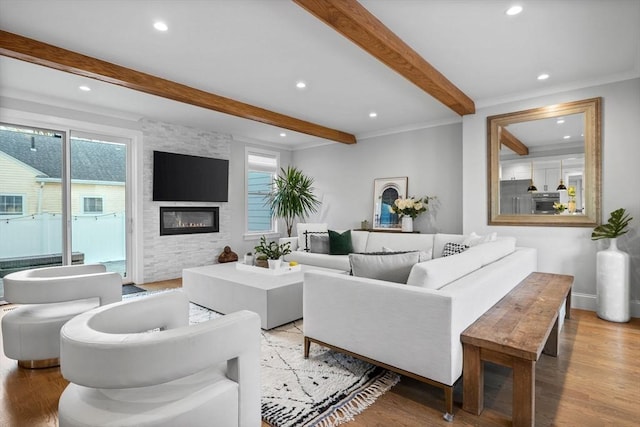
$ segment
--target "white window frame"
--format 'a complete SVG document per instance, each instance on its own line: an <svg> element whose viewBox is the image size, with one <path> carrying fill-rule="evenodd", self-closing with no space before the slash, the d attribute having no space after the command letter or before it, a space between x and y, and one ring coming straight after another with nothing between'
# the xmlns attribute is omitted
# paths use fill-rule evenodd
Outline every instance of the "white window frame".
<svg viewBox="0 0 640 427"><path fill-rule="evenodd" d="M22 212L16 213L12 213L0 211L0 216L6 217L9 216L22 216L26 215L25 210L26 202L26 198L23 194L9 193L0 193L0 197L19 197L21 198L21 202Z"/></svg>
<svg viewBox="0 0 640 427"><path fill-rule="evenodd" d="M105 213L104 211L104 207L105 201L103 196L95 195L87 195L81 197L82 209L83 214L90 215L100 215ZM86 199L100 199L101 203L102 211L99 212L95 211L86 211L86 207L85 203Z"/></svg>
<svg viewBox="0 0 640 427"><path fill-rule="evenodd" d="M280 153L276 151L271 151L253 147L246 147L245 150L245 225L245 232L244 236L245 240L257 240L263 235L269 238L279 237L278 226L276 219L272 215L271 222L271 230L267 231L249 231L249 184L248 175L250 171L272 172L274 176L277 176L280 166ZM266 157L275 158L276 162L276 167L253 165L249 163L249 155L254 155Z"/></svg>

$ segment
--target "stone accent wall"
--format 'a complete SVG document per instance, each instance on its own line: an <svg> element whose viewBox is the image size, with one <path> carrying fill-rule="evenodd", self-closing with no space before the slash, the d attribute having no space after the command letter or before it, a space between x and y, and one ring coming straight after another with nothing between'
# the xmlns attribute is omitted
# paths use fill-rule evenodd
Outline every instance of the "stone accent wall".
<svg viewBox="0 0 640 427"><path fill-rule="evenodd" d="M177 202L152 202L153 150L224 159L230 159L231 135L224 134L144 119L142 120L144 168L143 172L144 188L143 193L144 241L144 283L177 278L182 276L182 269L191 267L207 265L216 262L219 255L230 241L231 217L229 203ZM159 206L220 206L220 233L213 233L167 236L160 236L159 223Z"/></svg>

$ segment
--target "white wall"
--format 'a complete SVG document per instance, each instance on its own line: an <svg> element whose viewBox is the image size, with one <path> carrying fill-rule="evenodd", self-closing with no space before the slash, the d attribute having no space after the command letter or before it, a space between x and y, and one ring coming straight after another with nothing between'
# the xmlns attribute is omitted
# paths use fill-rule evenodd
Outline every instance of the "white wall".
<svg viewBox="0 0 640 427"><path fill-rule="evenodd" d="M551 227L529 227L509 226L491 227L487 225L486 120L487 116L545 106L557 103L597 97L603 97L602 184L602 221L606 222L611 211L624 207L634 219L631 224L632 229L628 234L619 239L619 248L629 252L631 259L631 284L632 316L640 318L640 189L640 142L640 78L616 83L593 87L477 109L476 114L463 117L463 187L463 233L496 231L500 234L517 236L518 245L536 247L538 251L540 271L574 275L573 302L575 307L595 310L596 279L595 262L597 250L605 248L608 243L590 241L591 228Z"/></svg>
<svg viewBox="0 0 640 427"><path fill-rule="evenodd" d="M462 226L462 143L462 124L458 123L362 140L354 145L334 144L293 152L293 164L315 179L316 193L323 203L318 213L309 218L306 222L325 222L335 229L360 228L361 221L366 219L372 224L374 179L408 176L408 196L437 196L438 200L429 214L421 214L414 223L414 229L423 232L435 232L460 233Z"/></svg>

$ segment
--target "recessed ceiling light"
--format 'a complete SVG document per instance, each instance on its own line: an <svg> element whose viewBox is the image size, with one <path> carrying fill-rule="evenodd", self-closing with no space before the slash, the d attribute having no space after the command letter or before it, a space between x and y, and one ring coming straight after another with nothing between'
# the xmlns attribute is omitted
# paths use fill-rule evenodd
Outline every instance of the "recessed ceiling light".
<svg viewBox="0 0 640 427"><path fill-rule="evenodd" d="M163 31L163 32L168 30L168 26L163 22L159 21L154 23L154 28L159 31Z"/></svg>
<svg viewBox="0 0 640 427"><path fill-rule="evenodd" d="M567 140L565 139L570 139L570 135L567 135L563 136L563 140L564 139Z"/></svg>
<svg viewBox="0 0 640 427"><path fill-rule="evenodd" d="M563 118L560 118L557 120L557 124L561 124L565 123L565 120Z"/></svg>
<svg viewBox="0 0 640 427"><path fill-rule="evenodd" d="M374 118L377 117L377 113L375 112L370 112L369 115L370 118Z"/></svg>
<svg viewBox="0 0 640 427"><path fill-rule="evenodd" d="M516 15L522 12L523 8L521 7L523 6L515 5L511 7L505 12L505 13L510 16Z"/></svg>
<svg viewBox="0 0 640 427"><path fill-rule="evenodd" d="M296 83L296 87L299 89L303 89L306 88L307 85L306 84L304 81L299 81Z"/></svg>
<svg viewBox="0 0 640 427"><path fill-rule="evenodd" d="M549 78L550 77L549 74L545 73L540 74L537 78L539 80L545 80Z"/></svg>
<svg viewBox="0 0 640 427"><path fill-rule="evenodd" d="M91 88L90 87L85 85L81 85L80 87L79 85L79 89L82 91L86 91L85 92L91 91Z"/></svg>
<svg viewBox="0 0 640 427"><path fill-rule="evenodd" d="M284 132L281 132L280 135L281 137L285 137L288 135Z"/></svg>

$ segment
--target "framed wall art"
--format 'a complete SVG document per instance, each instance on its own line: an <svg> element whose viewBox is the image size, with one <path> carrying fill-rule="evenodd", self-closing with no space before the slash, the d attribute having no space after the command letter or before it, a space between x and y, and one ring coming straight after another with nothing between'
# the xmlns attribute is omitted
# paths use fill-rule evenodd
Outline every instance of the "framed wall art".
<svg viewBox="0 0 640 427"><path fill-rule="evenodd" d="M407 198L407 191L408 177L395 177L393 178L378 178L374 180L373 218L373 229L388 229L401 228L399 215L391 213L390 208L397 198Z"/></svg>

